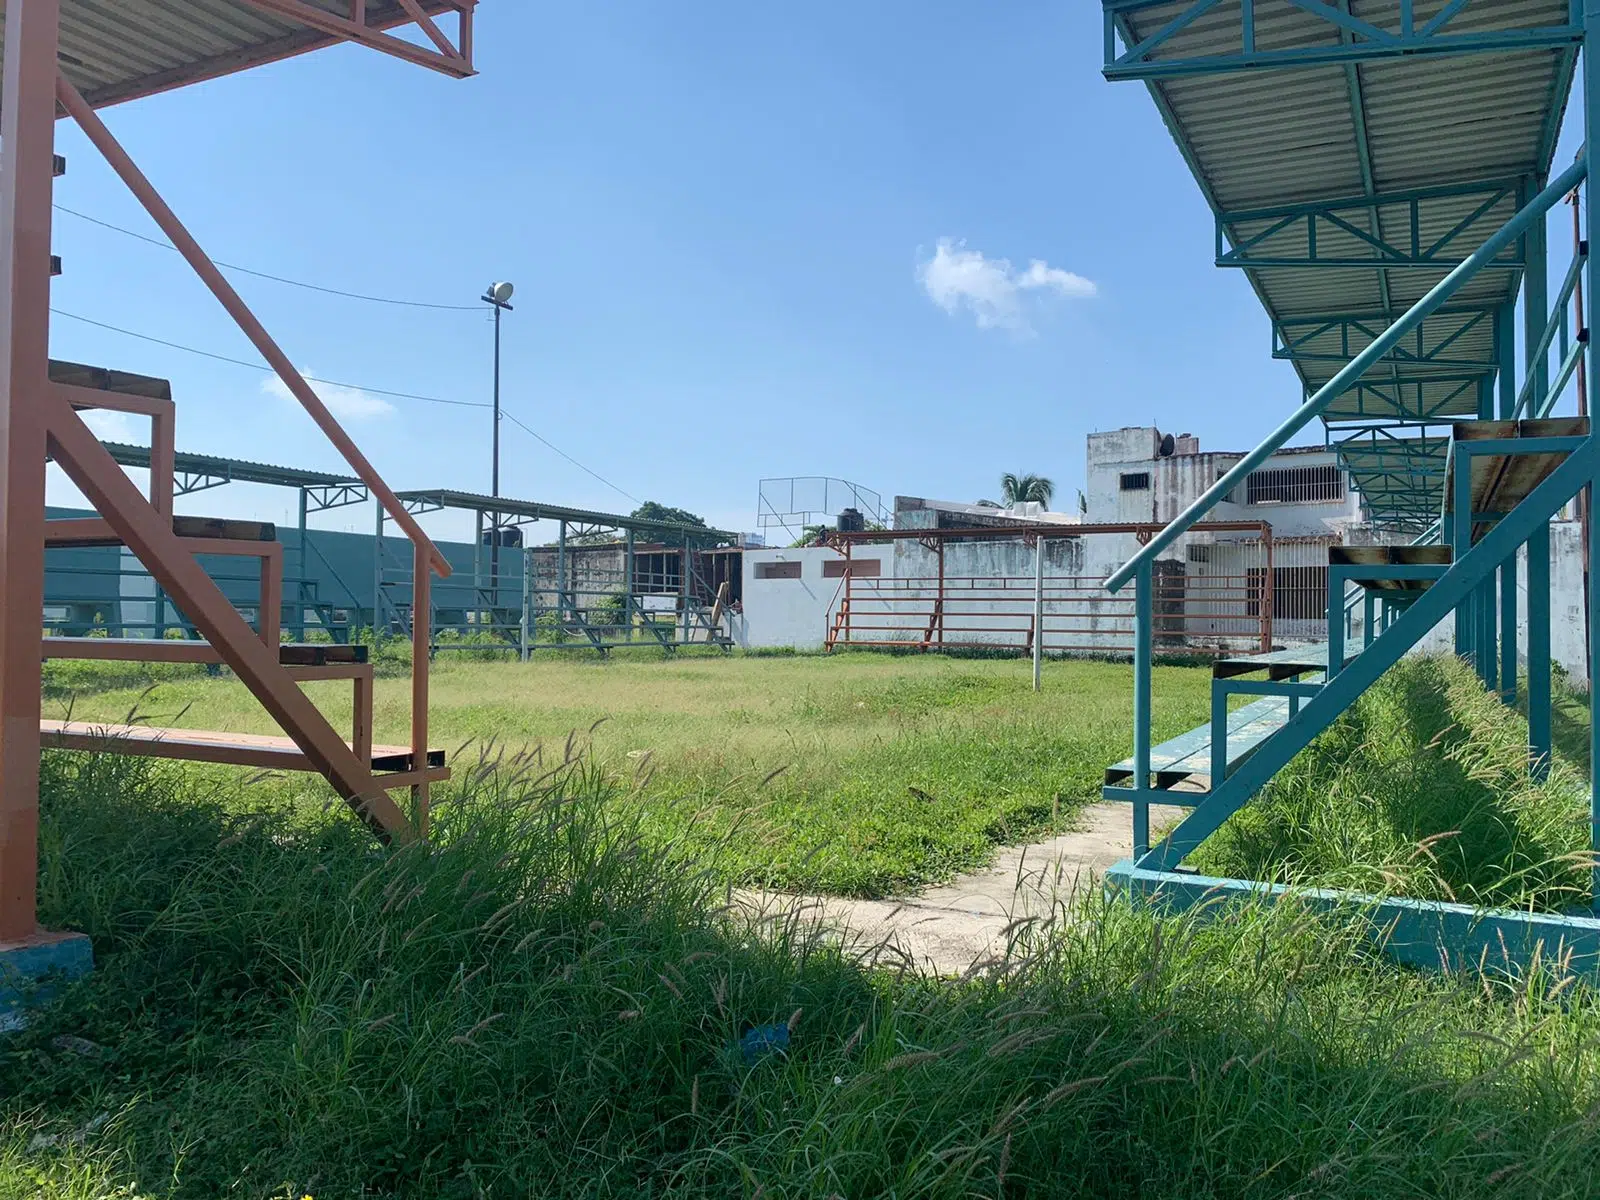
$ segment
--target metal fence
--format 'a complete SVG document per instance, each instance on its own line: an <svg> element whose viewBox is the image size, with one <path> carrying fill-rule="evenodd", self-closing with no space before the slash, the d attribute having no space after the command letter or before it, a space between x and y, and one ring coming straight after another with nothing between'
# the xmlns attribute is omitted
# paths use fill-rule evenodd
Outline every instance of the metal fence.
<svg viewBox="0 0 1600 1200"><path fill-rule="evenodd" d="M1143 526L1079 526L1015 534L1008 531L934 530L830 538L841 555L838 590L830 609L827 647L901 647L925 650L984 650L1051 655L1132 653L1134 646L1134 600L1105 591L1105 576L1137 545ZM1314 572L1296 562L1285 567L1276 562L1269 528L1253 524L1215 527L1192 537L1176 557L1160 560L1154 573L1155 646L1172 654L1222 654L1270 649L1280 613L1297 620L1313 608ZM853 547L890 538L896 542L892 573L883 572L878 562L851 558ZM1325 597L1326 553L1321 568Z"/></svg>

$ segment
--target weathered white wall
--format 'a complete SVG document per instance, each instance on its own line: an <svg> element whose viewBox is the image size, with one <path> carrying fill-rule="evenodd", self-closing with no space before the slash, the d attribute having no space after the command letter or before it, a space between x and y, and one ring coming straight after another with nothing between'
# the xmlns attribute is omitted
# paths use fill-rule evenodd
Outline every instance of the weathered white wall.
<svg viewBox="0 0 1600 1200"><path fill-rule="evenodd" d="M1157 457L1162 434L1153 427L1136 427L1090 434L1087 440L1085 523L1169 523L1241 459L1239 453L1200 453L1198 440L1188 435L1177 439L1178 454ZM1360 518L1358 496L1347 489L1344 501L1280 503L1249 505L1224 500L1205 519L1215 521L1267 521L1278 538L1334 535ZM1299 451L1277 454L1268 459L1263 469L1322 466L1337 463L1333 450ZM1121 491L1122 475L1149 473L1151 485L1148 490ZM1127 540L1130 556L1135 545L1131 536Z"/></svg>
<svg viewBox="0 0 1600 1200"><path fill-rule="evenodd" d="M823 578L824 562L842 561L842 556L828 547L797 548L748 550L743 555L743 613L733 624L734 639L744 647L789 647L806 650L822 648L844 578ZM882 559L881 572L885 577L893 574L892 546L855 547L853 560ZM761 564L797 561L802 566L800 579L759 579Z"/></svg>

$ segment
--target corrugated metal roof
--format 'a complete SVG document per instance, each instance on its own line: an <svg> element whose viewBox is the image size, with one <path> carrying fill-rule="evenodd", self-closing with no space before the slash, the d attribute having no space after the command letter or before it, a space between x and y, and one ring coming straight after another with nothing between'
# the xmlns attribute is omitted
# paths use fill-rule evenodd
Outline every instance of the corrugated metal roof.
<svg viewBox="0 0 1600 1200"><path fill-rule="evenodd" d="M1564 46L1176 76L1150 82L1168 124L1213 209L1220 214L1413 191L1472 181L1547 179L1577 50ZM1450 240L1438 266L1377 266L1382 253L1370 243L1325 221L1316 228L1318 258L1372 260L1374 266L1280 265L1243 267L1276 322L1358 313L1375 319L1372 337L1425 293L1516 211L1514 192L1477 215ZM1256 49L1263 51L1339 46L1342 34L1327 20L1286 3L1257 2L1254 17ZM1452 35L1561 26L1568 18L1568 0L1496 0L1469 5L1450 21ZM1238 52L1240 20L1239 0L1223 0L1149 54L1151 61L1203 58ZM1484 198L1450 194L1416 201L1418 240L1426 248L1473 215ZM1394 357L1367 375L1371 382L1423 386L1436 402L1454 386L1437 382L1438 376L1462 371L1429 362L1424 356ZM1492 308L1516 294L1520 265L1481 272L1451 300L1453 308ZM1342 214L1351 225L1397 247L1412 242L1410 203ZM1307 236L1304 222L1278 230L1247 249L1252 258L1305 258ZM1123 18L1135 39L1149 36L1189 10L1188 0L1127 11ZM1449 343L1449 361L1493 364L1492 321ZM1311 347L1318 356L1294 364L1308 390L1327 382L1348 358L1329 352L1330 334ZM1357 17L1385 28L1398 29L1398 0L1355 0L1343 7ZM1331 420L1382 417L1382 400L1369 394L1359 403L1342 401L1329 411ZM1274 220L1254 218L1226 226L1234 247L1271 229ZM1420 26L1444 9L1444 0L1415 0L1415 21ZM1448 413L1475 413L1476 394L1447 401ZM1431 322L1426 339L1449 336L1448 322ZM1372 338L1351 342L1351 356Z"/></svg>
<svg viewBox="0 0 1600 1200"><path fill-rule="evenodd" d="M243 0L61 0L60 62L68 78L94 107L102 106L234 72L336 43L338 39L290 19L273 16ZM389 29L410 19L397 0L367 0L367 22L373 29ZM304 0L311 6L340 17L349 16L348 0ZM423 10L434 16L460 8L453 0L421 0ZM3 23L0 19L0 45L3 41Z"/></svg>
<svg viewBox="0 0 1600 1200"><path fill-rule="evenodd" d="M175 470L181 474L213 476L230 482L255 483L291 487L336 487L360 485L360 481L352 476L279 466L238 459L177 451L174 457ZM150 461L151 447L111 442L102 442L119 465L148 469Z"/></svg>
<svg viewBox="0 0 1600 1200"><path fill-rule="evenodd" d="M724 540L738 538L738 534L727 531L548 504L505 497L493 497L450 489L402 491L396 494L402 501L422 508L457 509L497 515L501 521L511 517L527 520L559 520L608 528L668 534L672 533L703 537L710 535Z"/></svg>

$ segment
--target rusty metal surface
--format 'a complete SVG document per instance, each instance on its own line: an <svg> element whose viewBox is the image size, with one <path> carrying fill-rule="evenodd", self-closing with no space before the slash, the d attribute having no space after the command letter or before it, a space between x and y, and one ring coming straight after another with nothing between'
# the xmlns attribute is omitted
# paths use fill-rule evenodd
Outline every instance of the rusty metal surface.
<svg viewBox="0 0 1600 1200"><path fill-rule="evenodd" d="M1471 462L1472 512L1485 514L1510 511L1559 466L1566 456L1565 452L1505 455L1473 455ZM1587 436L1589 421L1584 416L1533 420L1460 422L1454 426L1454 440L1460 442ZM1444 511L1454 512L1454 491L1447 488Z"/></svg>
<svg viewBox="0 0 1600 1200"><path fill-rule="evenodd" d="M65 74L93 106L99 107L231 73L332 45L342 40L287 18L271 15L244 0L61 0L60 63ZM387 30L412 20L400 0L367 0L368 24L373 30ZM350 14L347 0L306 0L313 7L342 18ZM421 8L433 17L460 10L454 0L421 0Z"/></svg>
<svg viewBox="0 0 1600 1200"><path fill-rule="evenodd" d="M1420 545L1331 546L1328 555L1329 564L1367 566L1412 565L1446 566L1452 561L1452 549L1448 545L1428 544ZM1359 586L1370 589L1414 593L1427 590L1433 581L1425 580L1362 579L1358 577L1354 580Z"/></svg>

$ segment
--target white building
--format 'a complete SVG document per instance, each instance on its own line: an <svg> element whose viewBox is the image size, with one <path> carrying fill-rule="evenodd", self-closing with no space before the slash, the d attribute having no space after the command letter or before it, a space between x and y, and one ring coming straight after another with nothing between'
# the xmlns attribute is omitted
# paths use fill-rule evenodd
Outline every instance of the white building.
<svg viewBox="0 0 1600 1200"><path fill-rule="evenodd" d="M904 537L890 543L855 546L848 581L843 557L827 548L754 550L744 553L743 609L738 638L745 645L818 649L841 630L841 601L853 595L852 642L917 642L929 636L935 597L942 598L939 620L957 626L960 644L1020 645L1031 636L1035 549L1021 539L950 540L936 553L933 543ZM1411 539L1372 528L1331 447L1290 448L1273 455L1205 518L1209 523L1247 523L1270 526L1272 577L1260 529L1192 533L1179 540L1158 564L1158 599L1164 588L1185 642L1203 648L1247 640L1263 617L1273 645L1326 639L1327 547ZM1193 434L1165 435L1153 427L1133 427L1088 435L1084 512L1047 514L1032 504L1018 510L897 496L893 523L897 530L993 529L1045 523L1084 527L1084 536L1046 540L1046 649L1119 651L1127 648L1131 589L1113 598L1099 584L1137 551L1137 532L1100 532L1106 525L1166 526L1241 460L1242 452L1204 452ZM1582 613L1581 537L1574 521L1552 526L1553 658L1575 677L1586 677ZM1448 648L1452 630L1445 622L1423 645ZM1527 604L1518 606L1524 639Z"/></svg>

